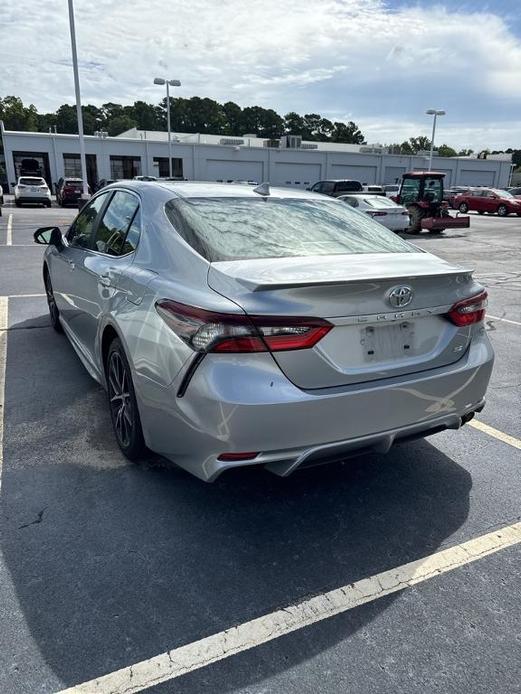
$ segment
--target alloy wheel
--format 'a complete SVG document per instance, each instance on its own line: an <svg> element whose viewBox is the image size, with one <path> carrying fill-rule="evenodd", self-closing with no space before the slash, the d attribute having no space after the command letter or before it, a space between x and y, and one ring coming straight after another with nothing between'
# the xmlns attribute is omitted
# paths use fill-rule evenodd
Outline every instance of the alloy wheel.
<svg viewBox="0 0 521 694"><path fill-rule="evenodd" d="M109 401L112 413L115 432L119 442L123 448L127 448L131 445L134 426L135 426L133 406L129 382L131 377L118 351L111 352L108 369L108 383Z"/></svg>

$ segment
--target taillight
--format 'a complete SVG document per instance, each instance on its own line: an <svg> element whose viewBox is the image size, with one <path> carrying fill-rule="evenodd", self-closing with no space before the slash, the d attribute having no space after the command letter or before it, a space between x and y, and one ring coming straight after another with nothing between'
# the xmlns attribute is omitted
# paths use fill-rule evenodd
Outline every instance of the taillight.
<svg viewBox="0 0 521 694"><path fill-rule="evenodd" d="M458 302L452 307L447 315L451 322L458 326L465 326L480 322L484 319L488 295L486 291L483 292L473 297Z"/></svg>
<svg viewBox="0 0 521 694"><path fill-rule="evenodd" d="M331 330L332 324L325 320L316 318L285 317L273 316L248 316L244 314L231 314L214 312L165 299L155 302L156 310L171 329L188 345L194 350L200 352L229 353L242 353L295 350L311 348Z"/></svg>

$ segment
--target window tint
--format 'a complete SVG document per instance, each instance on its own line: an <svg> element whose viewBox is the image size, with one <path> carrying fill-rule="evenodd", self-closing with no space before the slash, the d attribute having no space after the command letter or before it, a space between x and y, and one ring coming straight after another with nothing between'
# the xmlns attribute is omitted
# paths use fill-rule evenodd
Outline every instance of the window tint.
<svg viewBox="0 0 521 694"><path fill-rule="evenodd" d="M102 194L89 203L84 207L67 233L67 240L70 245L75 247L90 248L90 241L94 225L99 212L107 198L107 194Z"/></svg>
<svg viewBox="0 0 521 694"><path fill-rule="evenodd" d="M315 184L314 184L311 189L311 191L318 192L320 192L322 184L320 182Z"/></svg>
<svg viewBox="0 0 521 694"><path fill-rule="evenodd" d="M335 186L334 182L328 181L324 181L323 183L322 181L320 192L325 193L330 193L334 191L335 187Z"/></svg>
<svg viewBox="0 0 521 694"><path fill-rule="evenodd" d="M414 247L385 229L380 225L343 202L334 200L279 198L196 198L171 200L165 207L167 216L182 237L198 252L210 261L261 258L370 253L417 252Z"/></svg>
<svg viewBox="0 0 521 694"><path fill-rule="evenodd" d="M124 254L135 251L137 247L139 241L141 230L141 212L139 207L138 207L128 230L123 249L122 254Z"/></svg>
<svg viewBox="0 0 521 694"><path fill-rule="evenodd" d="M129 251L125 242L128 230L138 208L139 202L136 196L126 192L121 191L117 191L113 196L102 217L96 231L93 248L97 251L111 255L116 256L124 254L135 249L129 244ZM135 230L133 234L135 237Z"/></svg>
<svg viewBox="0 0 521 694"><path fill-rule="evenodd" d="M339 192L343 191L350 192L356 192L363 191L363 186L359 181L349 180L344 181L340 181L335 184L335 192Z"/></svg>
<svg viewBox="0 0 521 694"><path fill-rule="evenodd" d="M19 184L24 185L34 186L45 185L45 180L42 178L34 178L24 177L19 179Z"/></svg>
<svg viewBox="0 0 521 694"><path fill-rule="evenodd" d="M419 192L420 184L420 179L404 179L401 190L400 197L402 204L407 204L410 202L417 200Z"/></svg>

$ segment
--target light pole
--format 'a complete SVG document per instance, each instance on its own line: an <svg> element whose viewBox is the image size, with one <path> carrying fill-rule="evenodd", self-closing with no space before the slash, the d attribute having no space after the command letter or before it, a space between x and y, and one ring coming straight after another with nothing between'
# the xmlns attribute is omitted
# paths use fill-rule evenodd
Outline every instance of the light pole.
<svg viewBox="0 0 521 694"><path fill-rule="evenodd" d="M171 136L170 106L170 99L169 88L170 86L177 87L181 87L181 82L178 80L166 80L162 78L154 78L154 84L161 85L166 85L167 118L168 144L168 151L169 177L172 178L173 177L172 170L172 159Z"/></svg>
<svg viewBox="0 0 521 694"><path fill-rule="evenodd" d="M88 188L87 173L85 149L81 103L76 41L74 15L73 0L68 0L69 17L71 41L71 45L75 92L79 140L81 169L82 173L83 189L83 198L88 199Z"/></svg>
<svg viewBox="0 0 521 694"><path fill-rule="evenodd" d="M432 163L434 144L436 125L437 116L442 116L446 114L445 110L429 109L426 112L427 115L433 115L433 124L431 141L430 150L429 161L429 165L428 170L431 171L432 169Z"/></svg>

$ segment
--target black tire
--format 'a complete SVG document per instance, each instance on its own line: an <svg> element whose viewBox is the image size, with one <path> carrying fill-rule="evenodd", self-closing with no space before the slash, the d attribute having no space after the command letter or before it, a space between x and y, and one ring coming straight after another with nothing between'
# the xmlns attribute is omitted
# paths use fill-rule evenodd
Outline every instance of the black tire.
<svg viewBox="0 0 521 694"><path fill-rule="evenodd" d="M507 206L503 204L498 206L497 211L498 216L499 216L503 217L508 216L509 212Z"/></svg>
<svg viewBox="0 0 521 694"><path fill-rule="evenodd" d="M56 304L53 292L52 285L49 274L48 270L45 270L44 275L44 282L50 318L52 327L58 332L60 333L64 332L59 318L59 311Z"/></svg>
<svg viewBox="0 0 521 694"><path fill-rule="evenodd" d="M410 216L410 224L408 228L408 234L419 234L421 231L421 221L426 214L425 210L419 207L415 206L411 206L408 211Z"/></svg>
<svg viewBox="0 0 521 694"><path fill-rule="evenodd" d="M469 209L468 204L464 202L462 202L459 206L458 208L461 213L467 213Z"/></svg>
<svg viewBox="0 0 521 694"><path fill-rule="evenodd" d="M15 200L15 206L19 208L20 206L21 208L21 202L17 200Z"/></svg>
<svg viewBox="0 0 521 694"><path fill-rule="evenodd" d="M107 391L112 424L117 443L125 456L133 462L142 458L146 450L132 379L131 370L120 340L116 337L111 343L107 355L105 369L107 384Z"/></svg>
<svg viewBox="0 0 521 694"><path fill-rule="evenodd" d="M485 212L481 210L478 210L478 214L481 215L483 215Z"/></svg>
<svg viewBox="0 0 521 694"><path fill-rule="evenodd" d="M50 208L52 203L49 201L46 203L46 207L49 208Z"/></svg>

